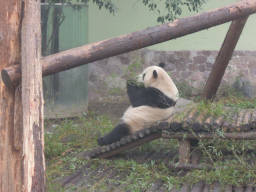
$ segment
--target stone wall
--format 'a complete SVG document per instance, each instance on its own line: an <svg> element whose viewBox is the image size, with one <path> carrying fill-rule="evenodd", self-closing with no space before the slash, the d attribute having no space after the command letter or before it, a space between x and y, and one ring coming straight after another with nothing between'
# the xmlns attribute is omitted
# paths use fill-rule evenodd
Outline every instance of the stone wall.
<svg viewBox="0 0 256 192"><path fill-rule="evenodd" d="M130 77L134 76L144 68L151 65L156 65L161 62L167 64L165 68L177 83L184 82L197 90L201 90L205 83L208 77L218 52L216 51L157 51L146 49L142 49L140 50L131 52L98 61L89 65L89 101L95 100L101 100L107 98L114 98L117 96L121 96L125 95L126 80ZM248 92L249 97L256 97L256 51L236 51L233 56L226 71L221 85L222 87L235 85Z"/></svg>

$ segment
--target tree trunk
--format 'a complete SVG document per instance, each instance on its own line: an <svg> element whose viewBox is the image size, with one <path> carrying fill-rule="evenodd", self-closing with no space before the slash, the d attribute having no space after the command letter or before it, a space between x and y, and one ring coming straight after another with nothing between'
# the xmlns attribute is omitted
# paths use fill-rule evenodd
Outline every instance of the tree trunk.
<svg viewBox="0 0 256 192"><path fill-rule="evenodd" d="M18 192L22 191L22 178L21 174L22 166L22 146L15 147L16 145L20 145L19 141L15 140L15 138L22 138L16 135L16 130L20 133L22 133L22 130L17 130L21 127L15 123L15 119L21 119L22 115L21 113L15 113L16 118L14 119L14 100L15 90L7 88L4 84L2 80L0 80L0 192ZM1 1L0 12L0 70L6 67L12 66L15 64L20 63L21 59L20 50L20 35L19 37L20 29L21 1L17 0L7 0ZM21 101L18 97L15 102L16 109L21 105ZM18 93L18 89L16 92Z"/></svg>
<svg viewBox="0 0 256 192"><path fill-rule="evenodd" d="M22 75L22 96L23 118L23 152L24 156L23 165L23 171L24 183L23 190L26 192L39 192L45 191L45 173L44 150L44 141L43 118L43 109L42 86L42 67L40 62L41 52L41 39L40 16L40 1L34 0L24 0L25 4L24 16L22 26L22 65L21 69Z"/></svg>

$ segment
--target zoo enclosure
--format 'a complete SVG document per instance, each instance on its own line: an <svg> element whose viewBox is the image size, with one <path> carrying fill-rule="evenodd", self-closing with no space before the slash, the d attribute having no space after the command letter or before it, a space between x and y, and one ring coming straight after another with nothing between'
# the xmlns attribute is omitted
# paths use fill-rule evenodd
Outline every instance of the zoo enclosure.
<svg viewBox="0 0 256 192"><path fill-rule="evenodd" d="M37 25L35 32L31 30L35 23L40 23L38 2L30 0L26 0L16 9L20 11L15 18L20 18L20 12L24 12L25 17L22 21L23 28L22 29L22 59L17 62L5 64L6 60L3 62L1 75L6 87L2 88L2 83L1 86L1 104L4 98L2 94L6 94L9 90L16 96L9 98L10 102L15 102L14 105L5 106L6 115L10 114L10 121L14 122L14 125L9 123L8 126L2 125L0 130L14 130L14 137L19 139L12 144L6 144L0 147L0 151L6 155L7 161L13 162L12 158L17 161L15 166L10 167L2 166L0 172L2 188L8 191L20 191L21 187L26 191L44 191L44 168L43 139L37 135L43 135L43 125L41 88L41 75L48 75L65 70L94 61L151 45L169 40L218 25L226 22L233 21L214 65L213 70L207 82L205 89L205 98L212 98L215 93L207 90L215 90L218 85L215 81L220 81L237 42L248 15L252 14L256 12L256 0L244 1L226 7L203 13L194 16L176 20L172 23L165 24L154 27L127 35L87 45L52 55L44 57L40 59L40 47L34 42L40 42L40 30ZM15 2L15 0L5 2L3 8L5 12L11 11L8 8L21 4L7 4ZM12 135L1 131L1 140L13 140ZM25 172L14 173L19 175L14 177L13 169L21 170L22 164L25 165ZM15 150L22 154L25 154L24 159L17 157ZM19 36L19 28L15 28L13 35ZM22 75L22 81L21 94L18 88L21 78ZM14 54L20 51L17 45ZM30 89L35 91L36 94L29 92ZM15 190L11 185L16 185ZM20 115L23 114L23 122ZM38 151L35 154L35 146ZM21 102L24 104L19 108ZM30 175L34 172L36 176ZM15 111L13 116L11 111ZM29 136L34 134L34 138ZM33 165L28 163L33 161ZM23 148L19 148L20 144ZM22 63L22 68L19 64ZM16 149L13 149L13 144Z"/></svg>

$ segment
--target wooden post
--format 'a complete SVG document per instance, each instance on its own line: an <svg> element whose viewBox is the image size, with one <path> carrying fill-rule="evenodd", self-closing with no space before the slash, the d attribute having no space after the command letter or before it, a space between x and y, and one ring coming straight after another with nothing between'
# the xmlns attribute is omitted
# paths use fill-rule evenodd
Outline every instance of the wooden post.
<svg viewBox="0 0 256 192"><path fill-rule="evenodd" d="M239 2L229 6L198 14L194 16L178 19L171 23L168 23L149 28L129 34L106 40L90 44L62 52L42 58L43 75L48 75L72 68L98 60L113 56L130 51L138 49L173 39L202 30L240 18L243 16L247 16L256 12L256 0L249 0L247 1ZM6 68L1 71L3 80L7 86L16 86L20 80L20 66L18 66Z"/></svg>
<svg viewBox="0 0 256 192"><path fill-rule="evenodd" d="M179 141L179 164L186 164L190 163L190 153L191 149L190 151L191 146L190 145L190 141L187 139L182 140L184 139L180 140Z"/></svg>
<svg viewBox="0 0 256 192"><path fill-rule="evenodd" d="M24 9L24 16L22 24L22 66L21 70L22 74L22 98L23 120L23 152L24 156L23 165L23 171L24 183L23 190L26 192L41 192L45 191L45 172L44 149L44 141L43 118L43 108L42 85L42 66L40 61L41 53L41 39L40 16L40 0L24 0L25 4Z"/></svg>
<svg viewBox="0 0 256 192"><path fill-rule="evenodd" d="M241 34L246 22L248 17L246 17L233 21L231 24L221 48L213 66L210 74L203 91L204 98L209 99L213 99L213 98L216 94L226 69L231 58L234 50Z"/></svg>
<svg viewBox="0 0 256 192"><path fill-rule="evenodd" d="M15 90L7 88L4 84L2 80L0 80L0 192L22 192L22 176L21 172L22 168L22 146L17 147L19 148L14 147L16 142L19 146L19 141L14 139L17 138L21 139L20 135L17 137L14 125L18 125L15 123L15 119L21 119L22 115L21 113L16 114L16 118L14 118L14 100ZM6 67L12 66L17 63L21 63L20 46L20 30L21 0L2 0L0 8L0 70ZM15 106L21 106L21 101L19 97L15 102ZM22 129L17 131L22 134ZM17 95L19 95L17 90Z"/></svg>

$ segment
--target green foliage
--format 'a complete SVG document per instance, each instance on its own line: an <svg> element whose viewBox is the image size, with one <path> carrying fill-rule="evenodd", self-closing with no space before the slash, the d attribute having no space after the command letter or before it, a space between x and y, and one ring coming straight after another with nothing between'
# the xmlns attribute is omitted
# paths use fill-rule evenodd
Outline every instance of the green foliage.
<svg viewBox="0 0 256 192"><path fill-rule="evenodd" d="M84 116L78 119L70 120L64 120L60 123L52 121L45 121L46 127L49 127L45 134L45 153L47 164L47 185L48 191L61 191L61 187L55 184L55 179L71 173L72 172L78 169L86 163L86 161L79 159L76 155L85 149L89 149L97 145L96 142L97 135L105 133L109 131L113 128L112 122L105 116L97 116L93 113L89 113Z"/></svg>
<svg viewBox="0 0 256 192"><path fill-rule="evenodd" d="M183 81L182 82L174 80L174 82L176 86L179 91L179 96L183 98L191 98L192 96L192 91L193 89L187 82Z"/></svg>
<svg viewBox="0 0 256 192"><path fill-rule="evenodd" d="M199 113L207 114L209 116L213 116L218 117L222 115L225 115L225 112L223 108L224 106L222 104L213 102L202 101L200 102L196 105L196 106Z"/></svg>
<svg viewBox="0 0 256 192"><path fill-rule="evenodd" d="M58 135L49 133L46 133L45 136L45 144L46 142L45 149L45 157L51 159L49 158L54 158L60 155L65 151L65 147L64 147L63 143L61 143L58 137L59 137Z"/></svg>
<svg viewBox="0 0 256 192"><path fill-rule="evenodd" d="M166 21L172 21L182 14L182 9L187 8L190 12L195 11L193 12L198 12L201 7L205 2L205 0L167 0L163 1L153 0L142 0L143 4L148 7L150 11L155 11L161 16L158 16L157 20L158 22L163 23ZM167 13L163 14L161 11L161 8L164 7Z"/></svg>
<svg viewBox="0 0 256 192"><path fill-rule="evenodd" d="M113 0L41 0L41 2L50 3L48 4L60 3L64 3L74 6L75 9L77 7L75 6L77 3L86 4L86 5L91 1L98 6L99 9L105 8L107 10L111 13L115 13L117 8L116 7L112 1Z"/></svg>
<svg viewBox="0 0 256 192"><path fill-rule="evenodd" d="M136 75L137 77L138 71L142 71L143 67L141 61L138 59L136 59L132 64L128 65L128 66L125 72L125 76L129 77L129 79L135 79Z"/></svg>
<svg viewBox="0 0 256 192"><path fill-rule="evenodd" d="M221 103L225 106L241 109L250 109L256 108L256 98L252 98L250 99L244 96L241 92L234 88L229 86L224 86L226 87L222 87L219 91L216 100L216 102Z"/></svg>
<svg viewBox="0 0 256 192"><path fill-rule="evenodd" d="M192 12L198 12L202 6L205 2L205 0L166 0L162 1L156 0L139 0L151 11L152 11L156 12L159 16L157 17L157 21L161 23L163 23L167 21L172 21L182 14L182 10L186 8L188 11ZM87 4L91 1L98 6L99 9L105 8L107 10L111 13L114 14L117 10L117 8L113 2L113 0L41 0L41 2L56 3L66 3L72 5L79 3Z"/></svg>
<svg viewBox="0 0 256 192"><path fill-rule="evenodd" d="M244 109L252 109L256 108L256 98L252 99L247 99L241 96L234 96L230 95L228 98L224 98L219 101L225 105L225 106L237 108Z"/></svg>
<svg viewBox="0 0 256 192"><path fill-rule="evenodd" d="M256 168L255 163L251 162L251 159L255 159L256 152L252 150L256 148L256 141L234 141L228 140L214 139L212 140L204 140L199 142L199 150L202 151L202 156L203 158L201 163L207 163L211 162L215 169L209 170L196 170L188 172L186 176L181 179L184 181L186 181L192 184L201 181L211 184L217 182L223 185L228 185L240 186L248 184L256 184Z"/></svg>

